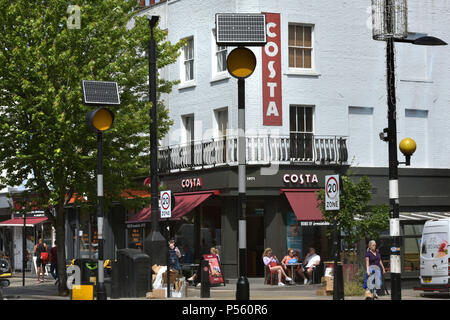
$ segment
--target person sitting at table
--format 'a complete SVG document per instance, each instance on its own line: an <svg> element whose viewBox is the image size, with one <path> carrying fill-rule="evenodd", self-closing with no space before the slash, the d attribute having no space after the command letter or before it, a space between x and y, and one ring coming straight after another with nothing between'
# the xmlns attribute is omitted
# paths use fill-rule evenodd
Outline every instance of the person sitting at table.
<svg viewBox="0 0 450 320"><path fill-rule="evenodd" d="M266 248L263 254L263 260L264 264L268 267L271 273L277 273L278 275L278 286L282 286L286 285L282 282L282 276L284 276L287 282L288 281L292 281L292 279L288 276L286 274L283 268L279 263L277 257L272 255L272 249L270 248Z"/></svg>
<svg viewBox="0 0 450 320"><path fill-rule="evenodd" d="M282 265L285 272L290 274L288 275L292 278L291 269L286 267L289 264L295 264L299 262L297 257L294 254L294 250L290 248L288 250L288 255L287 255L282 259L281 264Z"/></svg>
<svg viewBox="0 0 450 320"><path fill-rule="evenodd" d="M319 255L315 253L315 249L311 247L308 253L305 257L304 262L304 267L301 268L299 272L300 277L304 280L304 284L311 284L312 282L312 275L313 269L319 265L321 260ZM306 279L305 273L307 274L307 278Z"/></svg>

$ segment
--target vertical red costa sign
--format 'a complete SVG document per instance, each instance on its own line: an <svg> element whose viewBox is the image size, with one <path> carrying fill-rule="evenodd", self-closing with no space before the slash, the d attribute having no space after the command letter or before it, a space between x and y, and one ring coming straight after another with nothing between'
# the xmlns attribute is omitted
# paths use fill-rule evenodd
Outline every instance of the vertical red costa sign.
<svg viewBox="0 0 450 320"><path fill-rule="evenodd" d="M281 73L281 38L280 15L279 13L262 13L266 15L267 43L262 49L262 68L263 112L263 125L270 126L282 126L282 96Z"/></svg>

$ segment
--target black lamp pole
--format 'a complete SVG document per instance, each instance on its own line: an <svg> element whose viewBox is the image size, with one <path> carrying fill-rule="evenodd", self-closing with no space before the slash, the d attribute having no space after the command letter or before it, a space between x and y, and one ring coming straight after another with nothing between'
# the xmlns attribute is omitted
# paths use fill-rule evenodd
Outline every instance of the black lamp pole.
<svg viewBox="0 0 450 320"><path fill-rule="evenodd" d="M400 255L401 241L400 234L399 211L398 173L397 144L396 111L395 73L394 38L389 38L386 43L387 57L387 79L388 123L388 139L389 161L389 192L390 214L390 235L392 238L392 242L390 259L391 279L391 300L401 300L401 266Z"/></svg>
<svg viewBox="0 0 450 320"><path fill-rule="evenodd" d="M160 232L159 223L158 184L158 154L157 123L157 99L156 76L157 72L156 59L156 42L154 38L154 29L159 19L159 16L148 16L151 35L148 48L149 52L149 99L152 103L152 106L150 110L150 117L151 121L150 128L150 168L151 190L151 232L145 242L145 252L150 256L150 264L151 266L155 264L162 265L166 264L166 257L168 246L166 240ZM150 276L150 287L152 290L152 282Z"/></svg>
<svg viewBox="0 0 450 320"><path fill-rule="evenodd" d="M25 286L25 278L26 260L26 211L24 211L23 214L23 221L24 219L23 228L23 237L22 246L23 258L22 277L22 285ZM38 277L39 279L39 274ZM30 254L31 256L31 253Z"/></svg>

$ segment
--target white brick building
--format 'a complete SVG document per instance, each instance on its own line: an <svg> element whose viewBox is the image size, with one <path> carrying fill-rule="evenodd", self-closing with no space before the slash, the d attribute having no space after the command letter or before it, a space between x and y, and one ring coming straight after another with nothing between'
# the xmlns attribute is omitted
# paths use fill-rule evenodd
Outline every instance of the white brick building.
<svg viewBox="0 0 450 320"><path fill-rule="evenodd" d="M306 171L319 176L319 184L310 188L323 187L323 176L329 172L338 172L340 165L350 166L356 176L368 175L374 185L373 203L388 203L388 145L379 139L379 134L387 125L386 74L385 42L372 40L370 1L345 1L323 0L317 1L201 0L173 0L156 3L141 9L138 14L160 16L160 28L168 30L168 39L172 42L188 38L188 45L175 64L162 71L160 76L181 81L171 94L163 97L174 121L172 129L162 142L161 168L166 174L161 179L176 190L180 179L211 175L223 164L221 174L232 176L222 190L220 200L210 200L223 208L220 227L225 259L225 269L233 275L237 252L224 245L224 234L234 234L234 221L226 211L227 205L220 201L234 194L235 170L234 135L237 128L237 81L228 74L223 62L227 51L215 45L215 13L276 13L280 18L279 55L281 62L281 101L277 105L282 125L264 126L263 70L269 66L262 63L263 48L251 47L257 58L257 68L246 81L246 122L249 163L255 165L248 172L248 197L255 196L255 209L264 208L264 235L249 251L255 250L258 260L261 248L271 246L282 255L290 241L277 241L272 232L282 229L281 238L286 237L287 213L290 209L279 189L294 185L283 185L280 175ZM410 136L417 142L417 149L411 160L411 167L400 170L400 201L402 217L406 221L422 221L430 211L447 216L450 209L450 159L450 92L448 88L450 77L450 47L429 47L396 42L397 141ZM415 1L409 0L408 31L424 33L449 41L450 4L444 1L432 0ZM268 178L258 169L275 162L280 165L279 172ZM262 196L276 196L278 187L279 205L258 203ZM326 240L309 240L326 252ZM210 190L207 177L203 177L203 189ZM405 265L409 264L407 248L403 257ZM410 272L415 273L417 267L413 262ZM399 151L399 161L405 160Z"/></svg>

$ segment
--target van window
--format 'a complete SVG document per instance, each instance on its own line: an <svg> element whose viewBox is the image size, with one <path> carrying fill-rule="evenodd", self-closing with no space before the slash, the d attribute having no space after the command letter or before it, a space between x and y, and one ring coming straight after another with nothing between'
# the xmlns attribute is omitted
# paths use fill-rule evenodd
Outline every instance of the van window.
<svg viewBox="0 0 450 320"><path fill-rule="evenodd" d="M421 253L422 257L427 258L440 258L445 257L448 253L448 240L447 242L448 235L444 231L440 233L428 233L424 234L421 247Z"/></svg>

